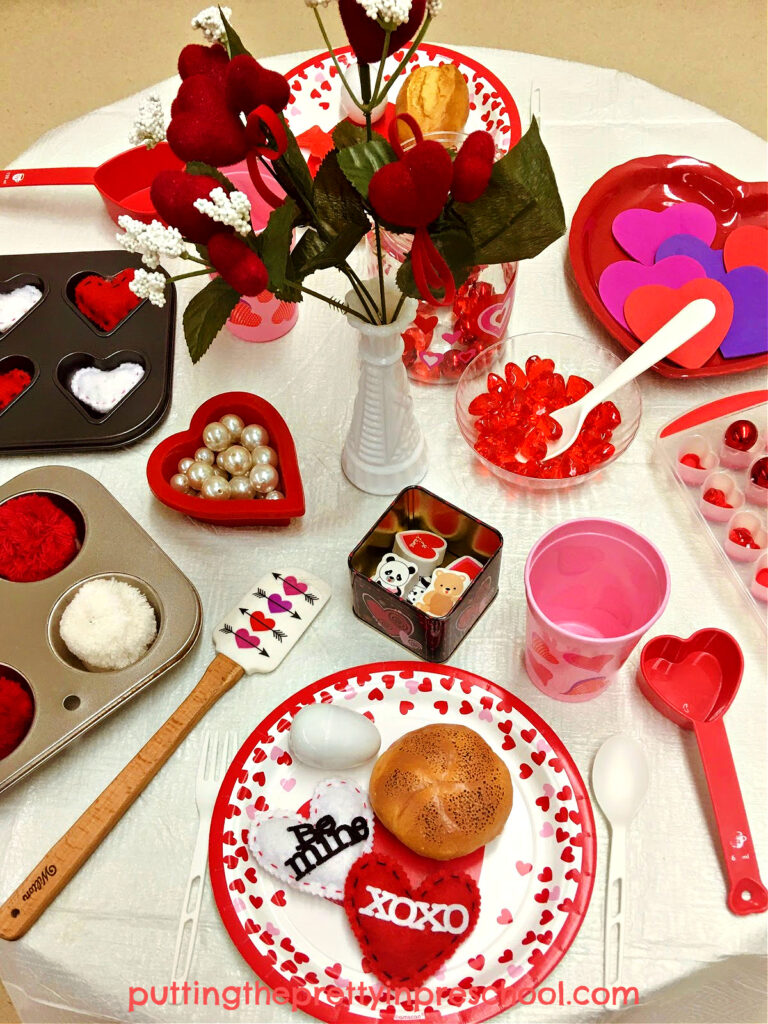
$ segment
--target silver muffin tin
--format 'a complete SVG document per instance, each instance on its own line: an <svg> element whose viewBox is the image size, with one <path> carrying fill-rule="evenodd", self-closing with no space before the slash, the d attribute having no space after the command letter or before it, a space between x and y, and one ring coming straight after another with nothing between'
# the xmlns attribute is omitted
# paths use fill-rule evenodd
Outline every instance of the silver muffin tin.
<svg viewBox="0 0 768 1024"><path fill-rule="evenodd" d="M0 673L23 679L33 694L36 712L28 733L16 749L0 761L0 794L129 700L185 657L199 637L202 619L199 596L193 585L155 542L100 483L82 471L66 467L40 467L22 474L0 487L0 504L20 495L32 493L45 494L72 516L79 526L81 549L66 568L41 582L17 583L0 578ZM64 647L58 628L62 613L83 582L98 577L118 578L135 585L155 609L159 634L145 656L124 671L90 672Z"/></svg>

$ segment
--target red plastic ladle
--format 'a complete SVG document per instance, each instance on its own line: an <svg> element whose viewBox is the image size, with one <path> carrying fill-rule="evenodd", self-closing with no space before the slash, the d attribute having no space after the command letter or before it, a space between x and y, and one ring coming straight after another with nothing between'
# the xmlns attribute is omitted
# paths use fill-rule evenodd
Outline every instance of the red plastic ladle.
<svg viewBox="0 0 768 1024"><path fill-rule="evenodd" d="M654 637L641 651L637 685L656 709L678 725L695 732L719 831L729 884L727 903L732 912L740 915L765 912L768 907L768 894L761 881L747 817L723 719L738 690L743 670L743 655L735 638L723 630L712 628L698 631L686 640L670 635Z"/></svg>
<svg viewBox="0 0 768 1024"><path fill-rule="evenodd" d="M110 217L116 222L120 215L126 214L147 223L158 216L150 199L149 189L154 178L160 171L170 169L183 169L184 165L173 153L167 143L163 142L150 150L142 145L118 154L97 167L79 167L0 170L0 188L10 187L93 184L100 194Z"/></svg>

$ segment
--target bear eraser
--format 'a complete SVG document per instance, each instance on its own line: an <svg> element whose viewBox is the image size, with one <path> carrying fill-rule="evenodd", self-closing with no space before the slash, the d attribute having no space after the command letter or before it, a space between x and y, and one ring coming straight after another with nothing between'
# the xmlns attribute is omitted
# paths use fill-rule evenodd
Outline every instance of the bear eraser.
<svg viewBox="0 0 768 1024"><path fill-rule="evenodd" d="M472 581L468 574L448 568L436 568L429 586L420 599L415 603L415 607L433 617L443 617L449 613Z"/></svg>
<svg viewBox="0 0 768 1024"><path fill-rule="evenodd" d="M396 534L393 549L395 554L417 565L420 576L427 577L431 575L435 568L442 564L447 550L447 543L441 536L424 530L408 530Z"/></svg>
<svg viewBox="0 0 768 1024"><path fill-rule="evenodd" d="M456 559L446 567L458 572L462 572L469 576L471 580L475 580L484 567L482 563L472 556L466 555Z"/></svg>
<svg viewBox="0 0 768 1024"><path fill-rule="evenodd" d="M408 561L394 553L387 553L380 561L374 576L370 577L371 581L379 585L389 592L404 598L418 578L419 571L417 565L412 562Z"/></svg>

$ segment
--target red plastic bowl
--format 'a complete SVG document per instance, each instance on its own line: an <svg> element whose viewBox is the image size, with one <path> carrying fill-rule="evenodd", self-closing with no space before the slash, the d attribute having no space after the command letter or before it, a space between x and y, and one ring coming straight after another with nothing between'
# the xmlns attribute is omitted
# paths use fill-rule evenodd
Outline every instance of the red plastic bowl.
<svg viewBox="0 0 768 1024"><path fill-rule="evenodd" d="M293 438L280 413L268 402L254 394L243 392L228 392L209 399L194 413L188 429L170 436L162 441L151 454L147 466L147 479L154 496L168 507L203 522L232 526L284 526L305 513L304 493ZM215 501L197 496L183 495L171 488L169 480L176 473L180 459L193 456L195 450L203 444L202 435L204 427L227 413L238 414L246 424L257 423L265 427L278 456L278 469L285 499L272 501L252 499L244 500Z"/></svg>
<svg viewBox="0 0 768 1024"><path fill-rule="evenodd" d="M722 248L726 235L736 227L748 224L768 226L768 182L743 182L714 165L691 157L658 155L633 160L614 168L592 185L581 201L572 220L569 238L570 259L578 287L595 316L627 351L632 352L639 346L638 340L616 320L603 304L598 291L599 278L606 267L615 261L630 259L612 237L612 223L617 214L628 208L639 207L659 211L678 202L696 202L711 210L718 226L712 248ZM664 360L654 367L663 376L680 379L723 376L768 365L768 352L726 360L718 350L703 367L692 369L683 368Z"/></svg>

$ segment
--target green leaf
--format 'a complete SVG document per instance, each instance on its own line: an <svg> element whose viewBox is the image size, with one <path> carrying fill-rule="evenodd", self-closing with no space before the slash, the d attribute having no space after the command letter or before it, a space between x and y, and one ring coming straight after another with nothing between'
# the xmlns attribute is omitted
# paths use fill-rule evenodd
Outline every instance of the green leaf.
<svg viewBox="0 0 768 1024"><path fill-rule="evenodd" d="M227 193L237 189L234 183L223 174L215 167L200 161L191 161L186 164L186 172L192 175L203 175L215 178Z"/></svg>
<svg viewBox="0 0 768 1024"><path fill-rule="evenodd" d="M495 164L487 191L472 204L455 203L453 208L460 216L472 235L477 263L500 263L532 258L565 233L564 211L548 154L541 140L537 123L534 118L527 132L512 150Z"/></svg>
<svg viewBox="0 0 768 1024"><path fill-rule="evenodd" d="M349 120L345 119L337 124L332 133L333 142L337 150L348 148L362 142L366 141L367 137L367 132L365 126L355 124Z"/></svg>
<svg viewBox="0 0 768 1024"><path fill-rule="evenodd" d="M376 138L344 148L338 154L338 162L345 176L354 187L365 199L368 195L368 187L373 174L384 165L394 162L397 158L394 149L383 137L377 136Z"/></svg>
<svg viewBox="0 0 768 1024"><path fill-rule="evenodd" d="M473 247L472 239L468 232L459 226L446 228L438 233L430 233L430 237L449 268L457 288L465 281L471 269L477 262ZM414 279L410 254L398 270L396 281L401 292L407 296L419 299L424 298L419 291Z"/></svg>
<svg viewBox="0 0 768 1024"><path fill-rule="evenodd" d="M193 247L197 254L199 258L203 260L206 264L210 265L210 260L208 251L207 247L201 243L194 243L192 247Z"/></svg>
<svg viewBox="0 0 768 1024"><path fill-rule="evenodd" d="M218 8L225 29L227 40L226 44L230 59L236 56L244 54L251 55L242 42L239 36L229 23L224 15L220 6Z"/></svg>
<svg viewBox="0 0 768 1024"><path fill-rule="evenodd" d="M184 312L183 323L186 342L193 363L198 363L222 328L240 298L240 294L220 277L216 277L191 299Z"/></svg>
<svg viewBox="0 0 768 1024"><path fill-rule="evenodd" d="M269 275L269 290L276 294L287 284L288 270L294 223L299 213L297 205L290 197L286 197L285 201L278 207L272 211L266 226L259 236L259 245L261 256Z"/></svg>
<svg viewBox="0 0 768 1024"><path fill-rule="evenodd" d="M318 230L329 238L338 234L349 227L355 228L358 233L357 241L369 230L370 224L360 194L352 187L339 166L339 153L332 149L326 156L319 167L314 181L313 204L316 215Z"/></svg>
<svg viewBox="0 0 768 1024"><path fill-rule="evenodd" d="M316 271L339 266L348 256L360 240L359 230L353 225L348 225L330 241L326 243L313 229L308 229L292 253L293 265L295 280L302 280Z"/></svg>
<svg viewBox="0 0 768 1024"><path fill-rule="evenodd" d="M300 223L308 223L310 219L309 209L313 190L313 180L308 166L294 135L288 126L283 115L279 115L286 130L287 140L287 147L285 153L271 164L275 176L279 183L288 195L296 201L301 212Z"/></svg>

